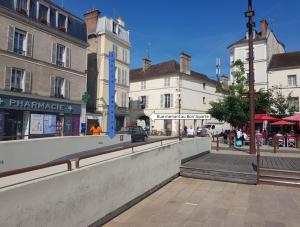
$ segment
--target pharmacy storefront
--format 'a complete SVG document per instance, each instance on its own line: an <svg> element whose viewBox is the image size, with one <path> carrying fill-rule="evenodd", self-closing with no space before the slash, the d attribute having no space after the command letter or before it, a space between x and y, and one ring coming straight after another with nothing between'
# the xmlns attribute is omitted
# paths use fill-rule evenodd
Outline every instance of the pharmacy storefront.
<svg viewBox="0 0 300 227"><path fill-rule="evenodd" d="M0 94L0 140L9 140L22 139L37 138L53 136L75 136L79 135L80 123L81 107L80 103L67 102L67 100L57 101L42 99L37 99L33 98L7 95Z"/></svg>

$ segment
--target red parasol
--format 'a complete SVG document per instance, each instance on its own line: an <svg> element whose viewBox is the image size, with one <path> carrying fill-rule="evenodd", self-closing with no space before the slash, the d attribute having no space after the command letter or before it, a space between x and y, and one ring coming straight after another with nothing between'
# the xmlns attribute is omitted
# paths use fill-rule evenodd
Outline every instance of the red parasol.
<svg viewBox="0 0 300 227"><path fill-rule="evenodd" d="M275 117L269 116L265 114L256 114L255 117L255 121L279 121L280 119Z"/></svg>
<svg viewBox="0 0 300 227"><path fill-rule="evenodd" d="M293 121L300 121L300 114L296 114L285 118L283 118L284 120Z"/></svg>
<svg viewBox="0 0 300 227"><path fill-rule="evenodd" d="M282 120L278 121L270 124L274 126L275 125L294 125L294 123Z"/></svg>

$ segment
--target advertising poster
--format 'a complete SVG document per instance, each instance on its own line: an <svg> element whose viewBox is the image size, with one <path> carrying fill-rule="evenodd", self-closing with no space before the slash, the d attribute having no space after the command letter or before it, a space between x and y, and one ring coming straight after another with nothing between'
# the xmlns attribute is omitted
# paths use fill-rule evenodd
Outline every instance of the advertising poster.
<svg viewBox="0 0 300 227"><path fill-rule="evenodd" d="M37 134L43 134L43 127L44 119L44 115L40 114L31 114L30 127L30 134L36 135Z"/></svg>
<svg viewBox="0 0 300 227"><path fill-rule="evenodd" d="M56 115L44 115L44 134L55 134L56 132Z"/></svg>

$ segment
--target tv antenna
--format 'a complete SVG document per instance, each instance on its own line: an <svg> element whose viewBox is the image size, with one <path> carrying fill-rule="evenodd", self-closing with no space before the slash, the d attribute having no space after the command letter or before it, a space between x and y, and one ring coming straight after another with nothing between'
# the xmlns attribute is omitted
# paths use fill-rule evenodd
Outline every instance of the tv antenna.
<svg viewBox="0 0 300 227"><path fill-rule="evenodd" d="M221 59L220 58L216 58L216 73L217 81L220 81L221 69Z"/></svg>
<svg viewBox="0 0 300 227"><path fill-rule="evenodd" d="M150 52L151 44L149 41L147 44L146 54L146 58L149 59L150 59Z"/></svg>

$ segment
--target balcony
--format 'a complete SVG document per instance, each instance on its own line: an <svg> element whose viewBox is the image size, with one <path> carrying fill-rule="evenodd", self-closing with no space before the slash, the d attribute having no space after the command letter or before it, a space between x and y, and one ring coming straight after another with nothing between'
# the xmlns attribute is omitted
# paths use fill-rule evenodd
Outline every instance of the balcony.
<svg viewBox="0 0 300 227"><path fill-rule="evenodd" d="M27 9L21 8L17 8L16 11L21 14L25 16L28 16L28 12Z"/></svg>
<svg viewBox="0 0 300 227"><path fill-rule="evenodd" d="M20 55L24 55L25 56L26 55L26 51L25 51L22 49L14 48L14 53L16 53Z"/></svg>
<svg viewBox="0 0 300 227"><path fill-rule="evenodd" d="M128 43L130 42L129 39L129 31L124 28L125 27L119 26L118 27L117 33L114 33L113 30L113 21L115 20L105 17L101 17L103 18L99 18L97 26L97 32L100 33L109 33L112 35L116 36L120 39Z"/></svg>
<svg viewBox="0 0 300 227"><path fill-rule="evenodd" d="M64 67L64 65L65 65L63 61L61 61L57 60L56 63L56 65L60 67Z"/></svg>

